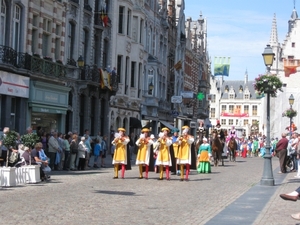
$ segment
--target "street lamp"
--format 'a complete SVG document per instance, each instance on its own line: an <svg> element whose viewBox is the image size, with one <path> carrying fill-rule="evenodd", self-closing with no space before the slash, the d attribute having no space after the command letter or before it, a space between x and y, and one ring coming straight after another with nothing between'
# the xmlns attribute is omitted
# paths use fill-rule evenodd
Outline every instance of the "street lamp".
<svg viewBox="0 0 300 225"><path fill-rule="evenodd" d="M84 80L84 75L83 70L85 62L84 61L83 57L80 55L77 61L78 66L80 69L80 75L82 80Z"/></svg>
<svg viewBox="0 0 300 225"><path fill-rule="evenodd" d="M264 158L264 164L263 175L260 184L266 186L274 186L274 180L272 166L272 160L271 162L272 157L270 153L270 103L270 93L271 92L267 91L267 134L266 141L267 139L266 146L266 150ZM276 54L274 54L270 45L267 45L267 46L262 54L264 61L265 64L267 68L267 73L270 74L270 69L273 64L274 56Z"/></svg>
<svg viewBox="0 0 300 225"><path fill-rule="evenodd" d="M292 110L293 108L292 107L294 103L294 98L292 93L289 98L290 109ZM292 132L292 117L290 117L290 130L289 128L290 134L290 138L291 140Z"/></svg>

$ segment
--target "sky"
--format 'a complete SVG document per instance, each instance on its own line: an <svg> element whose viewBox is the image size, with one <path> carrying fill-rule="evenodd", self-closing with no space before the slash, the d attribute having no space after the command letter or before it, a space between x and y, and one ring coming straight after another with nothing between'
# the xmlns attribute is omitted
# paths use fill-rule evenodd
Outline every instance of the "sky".
<svg viewBox="0 0 300 225"><path fill-rule="evenodd" d="M269 42L274 14L276 14L278 38L280 44L284 42L288 29L288 21L291 17L292 12L294 8L294 0L185 0L185 18L191 17L194 22L199 18L200 12L207 21L207 33L208 51L211 58L213 72L213 63L215 57L230 57L230 64L229 77L223 77L227 80L244 80L245 72L247 69L249 80L253 80L260 74L265 73L266 69L262 55L266 46ZM300 0L295 0L295 8L300 16Z"/></svg>

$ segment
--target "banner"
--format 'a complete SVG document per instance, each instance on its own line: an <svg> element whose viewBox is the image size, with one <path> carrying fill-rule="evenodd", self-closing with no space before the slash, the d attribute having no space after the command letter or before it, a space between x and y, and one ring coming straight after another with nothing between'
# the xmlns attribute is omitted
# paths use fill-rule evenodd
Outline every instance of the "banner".
<svg viewBox="0 0 300 225"><path fill-rule="evenodd" d="M221 116L234 117L249 117L249 114L247 113L233 113L223 112L222 111Z"/></svg>
<svg viewBox="0 0 300 225"><path fill-rule="evenodd" d="M214 76L229 76L230 62L230 57L215 57L214 62Z"/></svg>
<svg viewBox="0 0 300 225"><path fill-rule="evenodd" d="M110 89L111 89L110 82L110 73L108 73L105 69L104 72L101 68L100 70L99 68L101 77L100 81L100 85L103 90L106 87Z"/></svg>
<svg viewBox="0 0 300 225"><path fill-rule="evenodd" d="M1 71L0 76L0 94L2 94L19 97L25 98L29 98L29 83L30 79L27 77L11 73L5 71Z"/></svg>
<svg viewBox="0 0 300 225"><path fill-rule="evenodd" d="M300 60L298 59L283 59L284 65L284 67L285 77L289 77L292 73L293 74L297 73L297 67L299 67L300 65Z"/></svg>

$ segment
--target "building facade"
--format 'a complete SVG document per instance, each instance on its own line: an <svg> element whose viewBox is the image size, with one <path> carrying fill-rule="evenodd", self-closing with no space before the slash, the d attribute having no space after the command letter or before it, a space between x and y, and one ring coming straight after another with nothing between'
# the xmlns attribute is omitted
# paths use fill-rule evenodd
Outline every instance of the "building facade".
<svg viewBox="0 0 300 225"><path fill-rule="evenodd" d="M263 118L264 112L261 99L256 96L253 84L255 81L248 81L248 75L246 71L245 80L237 81L228 81L223 79L223 77L212 76L211 83L210 118L212 125L212 130L216 124L219 119L222 129L229 130L234 126L237 131L238 138L246 137L254 135L263 134L264 125L261 125Z"/></svg>

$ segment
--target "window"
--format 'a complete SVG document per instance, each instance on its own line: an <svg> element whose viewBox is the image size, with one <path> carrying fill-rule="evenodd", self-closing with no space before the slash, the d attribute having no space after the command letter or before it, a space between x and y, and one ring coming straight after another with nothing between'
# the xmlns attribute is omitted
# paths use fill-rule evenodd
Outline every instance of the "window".
<svg viewBox="0 0 300 225"><path fill-rule="evenodd" d="M292 42L292 48L295 48L295 42Z"/></svg>
<svg viewBox="0 0 300 225"><path fill-rule="evenodd" d="M140 28L139 41L142 45L143 43L143 37L144 23L143 19L141 19L140 22Z"/></svg>
<svg viewBox="0 0 300 225"><path fill-rule="evenodd" d="M229 94L229 99L234 99L234 94Z"/></svg>
<svg viewBox="0 0 300 225"><path fill-rule="evenodd" d="M127 20L127 31L126 33L129 37L130 35L131 21L131 10L128 9Z"/></svg>
<svg viewBox="0 0 300 225"><path fill-rule="evenodd" d="M118 29L118 33L123 34L123 29L124 23L123 25L124 21L124 8L125 7L121 6L119 8L119 20Z"/></svg>
<svg viewBox="0 0 300 225"><path fill-rule="evenodd" d="M250 98L249 94L245 94L244 97L244 99L249 99Z"/></svg>
<svg viewBox="0 0 300 225"><path fill-rule="evenodd" d="M16 51L20 51L20 22L21 12L21 8L17 5L15 5L14 10L14 14L13 21L14 25L13 36L13 47Z"/></svg>
<svg viewBox="0 0 300 225"><path fill-rule="evenodd" d="M55 41L55 59L57 60L61 58L60 52L61 48L61 25L57 24L56 23L56 28L55 32L56 36Z"/></svg>
<svg viewBox="0 0 300 225"><path fill-rule="evenodd" d="M244 126L245 126L249 124L249 123L248 119L244 119L244 124L243 122Z"/></svg>
<svg viewBox="0 0 300 225"><path fill-rule="evenodd" d="M73 22L69 22L68 31L68 55L69 59L74 59L74 55L75 39L75 24Z"/></svg>
<svg viewBox="0 0 300 225"><path fill-rule="evenodd" d="M252 116L257 116L257 105L253 105L252 108Z"/></svg>
<svg viewBox="0 0 300 225"><path fill-rule="evenodd" d="M33 54L36 53L38 53L38 27L39 27L38 23L38 19L39 19L38 15L33 15L32 33L32 39L31 50Z"/></svg>
<svg viewBox="0 0 300 225"><path fill-rule="evenodd" d="M43 26L42 43L42 55L45 56L51 56L51 45L52 47L51 34L52 24L50 20L46 18L44 18L43 21Z"/></svg>
<svg viewBox="0 0 300 225"><path fill-rule="evenodd" d="M211 96L211 103L215 103L216 101L216 96L217 95L213 94Z"/></svg>
<svg viewBox="0 0 300 225"><path fill-rule="evenodd" d="M257 125L258 124L258 120L254 119L252 121L252 125Z"/></svg>
<svg viewBox="0 0 300 225"><path fill-rule="evenodd" d="M233 125L233 119L229 119L229 125Z"/></svg>
<svg viewBox="0 0 300 225"><path fill-rule="evenodd" d="M236 119L235 121L235 125L238 126L239 124L239 119Z"/></svg>
<svg viewBox="0 0 300 225"><path fill-rule="evenodd" d="M136 67L135 69L136 65L136 62L131 62L131 87L135 87L135 73Z"/></svg>
<svg viewBox="0 0 300 225"><path fill-rule="evenodd" d="M221 125L226 125L226 119L221 119Z"/></svg>
<svg viewBox="0 0 300 225"><path fill-rule="evenodd" d="M222 112L221 110L222 114L224 112L226 112L227 108L227 106L226 105L222 105L221 108Z"/></svg>
<svg viewBox="0 0 300 225"><path fill-rule="evenodd" d="M154 73L153 69L149 69L148 72L148 95L153 95L154 93Z"/></svg>
<svg viewBox="0 0 300 225"><path fill-rule="evenodd" d="M132 38L136 43L138 40L138 33L139 35L138 30L138 18L137 16L133 16L132 29Z"/></svg>
<svg viewBox="0 0 300 225"><path fill-rule="evenodd" d="M244 105L244 113L250 114L249 113L249 105Z"/></svg>
<svg viewBox="0 0 300 225"><path fill-rule="evenodd" d="M128 84L128 80L129 70L128 72L129 68L129 57L126 57L125 68L125 94L127 94Z"/></svg>
<svg viewBox="0 0 300 225"><path fill-rule="evenodd" d="M0 40L0 45L5 45L5 36L6 32L5 34L6 28L6 22L7 14L6 16L7 10L6 4L4 0L1 0L1 4L0 7L1 5L0 18L0 33L1 31Z"/></svg>
<svg viewBox="0 0 300 225"><path fill-rule="evenodd" d="M83 42L83 56L85 61L87 62L89 51L88 52L89 42L89 31L86 29L84 29L83 35L84 33Z"/></svg>
<svg viewBox="0 0 300 225"><path fill-rule="evenodd" d="M229 113L233 113L234 111L234 105L229 105Z"/></svg>
<svg viewBox="0 0 300 225"><path fill-rule="evenodd" d="M215 118L215 108L211 108L211 113L210 117L213 118Z"/></svg>
<svg viewBox="0 0 300 225"><path fill-rule="evenodd" d="M117 73L118 77L117 75L118 79L118 83L121 83L121 78L122 64L123 56L122 55L118 55L117 60Z"/></svg>

